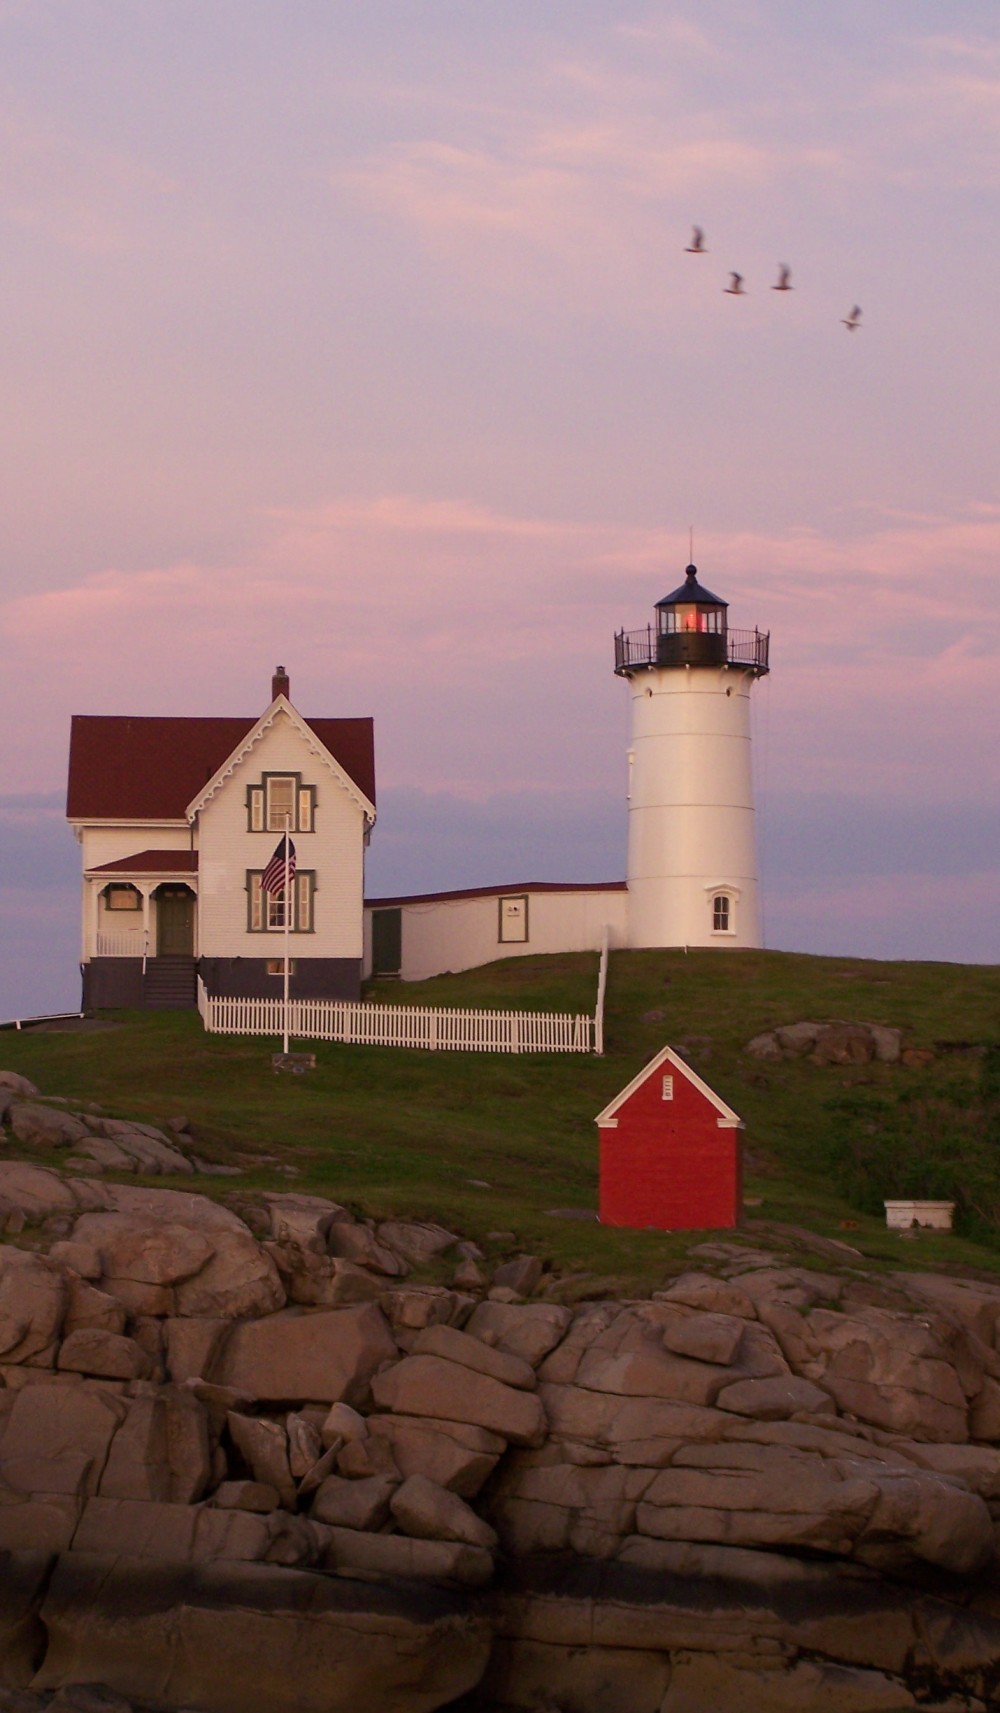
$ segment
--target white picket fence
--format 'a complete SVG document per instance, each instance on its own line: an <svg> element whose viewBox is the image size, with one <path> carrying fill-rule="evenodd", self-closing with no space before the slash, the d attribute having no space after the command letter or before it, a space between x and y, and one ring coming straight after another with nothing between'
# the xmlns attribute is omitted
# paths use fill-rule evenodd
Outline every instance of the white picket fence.
<svg viewBox="0 0 1000 1713"><path fill-rule="evenodd" d="M392 1047L483 1052L589 1052L594 1050L594 1019L585 1015L547 1014L523 1011L488 1011L322 1000L290 1000L288 1028L289 1037ZM282 1035L284 1028L283 1000L272 998L212 997L199 993L199 1005L207 1032L241 1035Z"/></svg>
<svg viewBox="0 0 1000 1713"><path fill-rule="evenodd" d="M295 1038L403 1048L503 1053L548 1052L586 1053L603 1051L603 1006L607 953L606 941L602 951L596 1016L501 1010L482 1010L296 998L289 1002L288 1035ZM283 1036L285 1022L283 999L209 996L198 979L198 1004L206 1031L236 1035Z"/></svg>

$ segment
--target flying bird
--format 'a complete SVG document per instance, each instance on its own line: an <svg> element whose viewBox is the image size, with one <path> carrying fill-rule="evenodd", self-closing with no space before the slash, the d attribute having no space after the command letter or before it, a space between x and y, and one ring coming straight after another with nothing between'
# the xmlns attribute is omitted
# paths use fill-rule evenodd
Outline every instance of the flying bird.
<svg viewBox="0 0 1000 1713"><path fill-rule="evenodd" d="M727 287L723 288L726 293L732 295L745 295L743 280L743 276L734 271L730 275L730 283Z"/></svg>
<svg viewBox="0 0 1000 1713"><path fill-rule="evenodd" d="M778 291L789 291L794 289L791 284L791 270L787 265L781 264L779 272L779 277L778 281L771 289Z"/></svg>
<svg viewBox="0 0 1000 1713"><path fill-rule="evenodd" d="M707 253L704 246L704 233L700 227L694 226L692 230L692 235L690 244L686 248L686 253L697 254Z"/></svg>
<svg viewBox="0 0 1000 1713"><path fill-rule="evenodd" d="M852 332L860 326L862 311L860 306L855 305L847 318L842 318L842 323L848 330Z"/></svg>

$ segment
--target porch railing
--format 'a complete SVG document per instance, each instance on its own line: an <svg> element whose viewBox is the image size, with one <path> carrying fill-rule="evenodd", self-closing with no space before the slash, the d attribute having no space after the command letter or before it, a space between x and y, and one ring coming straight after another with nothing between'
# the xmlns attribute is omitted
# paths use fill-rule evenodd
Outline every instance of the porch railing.
<svg viewBox="0 0 1000 1713"><path fill-rule="evenodd" d="M100 957L134 957L141 958L145 956L147 937L142 929L112 932L98 931L96 938L96 955Z"/></svg>

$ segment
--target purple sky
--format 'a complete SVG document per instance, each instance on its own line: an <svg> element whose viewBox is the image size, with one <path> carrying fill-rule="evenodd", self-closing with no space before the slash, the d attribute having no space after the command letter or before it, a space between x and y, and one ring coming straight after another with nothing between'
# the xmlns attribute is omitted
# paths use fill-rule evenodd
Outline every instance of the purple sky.
<svg viewBox="0 0 1000 1713"><path fill-rule="evenodd" d="M767 939L775 947L876 956L1000 961L996 684L1000 649L996 265L1000 224L1000 36L995 1L890 0L805 7L797 0L696 4L427 0L0 0L0 508L0 921L0 1017L76 1002L78 860L60 814L71 713L259 713L280 659L303 714L375 715L381 812L368 867L370 892L624 874L626 694L611 672L613 630L642 624L687 563L689 525L703 582L731 601L731 623L771 629L774 672L755 692L755 746ZM707 256L685 255L692 222L705 227ZM746 298L722 293L731 268L746 276ZM855 302L864 310L858 333L840 325ZM784 261L796 290L770 291Z"/></svg>

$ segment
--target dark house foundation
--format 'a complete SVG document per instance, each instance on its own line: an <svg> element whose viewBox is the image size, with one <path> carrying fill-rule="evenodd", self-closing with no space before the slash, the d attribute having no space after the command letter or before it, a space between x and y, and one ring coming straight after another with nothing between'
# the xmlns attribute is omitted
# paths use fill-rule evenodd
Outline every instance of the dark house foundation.
<svg viewBox="0 0 1000 1713"><path fill-rule="evenodd" d="M85 1011L112 1009L193 1009L197 1004L195 976L200 976L210 997L282 998L283 982L279 958L276 975L268 971L268 960L245 958L225 959L149 958L144 972L141 958L96 958L81 966L82 986L81 1008ZM326 999L355 1001L361 996L361 959L293 959L289 987L292 999Z"/></svg>
<svg viewBox="0 0 1000 1713"><path fill-rule="evenodd" d="M248 958L204 958L198 961L198 972L209 996L279 998L283 997L283 980L280 957L275 960ZM293 953L289 987L290 997L294 999L329 999L354 1001L360 998L362 966L360 959L313 959L297 957ZM269 960L278 973L268 973Z"/></svg>

